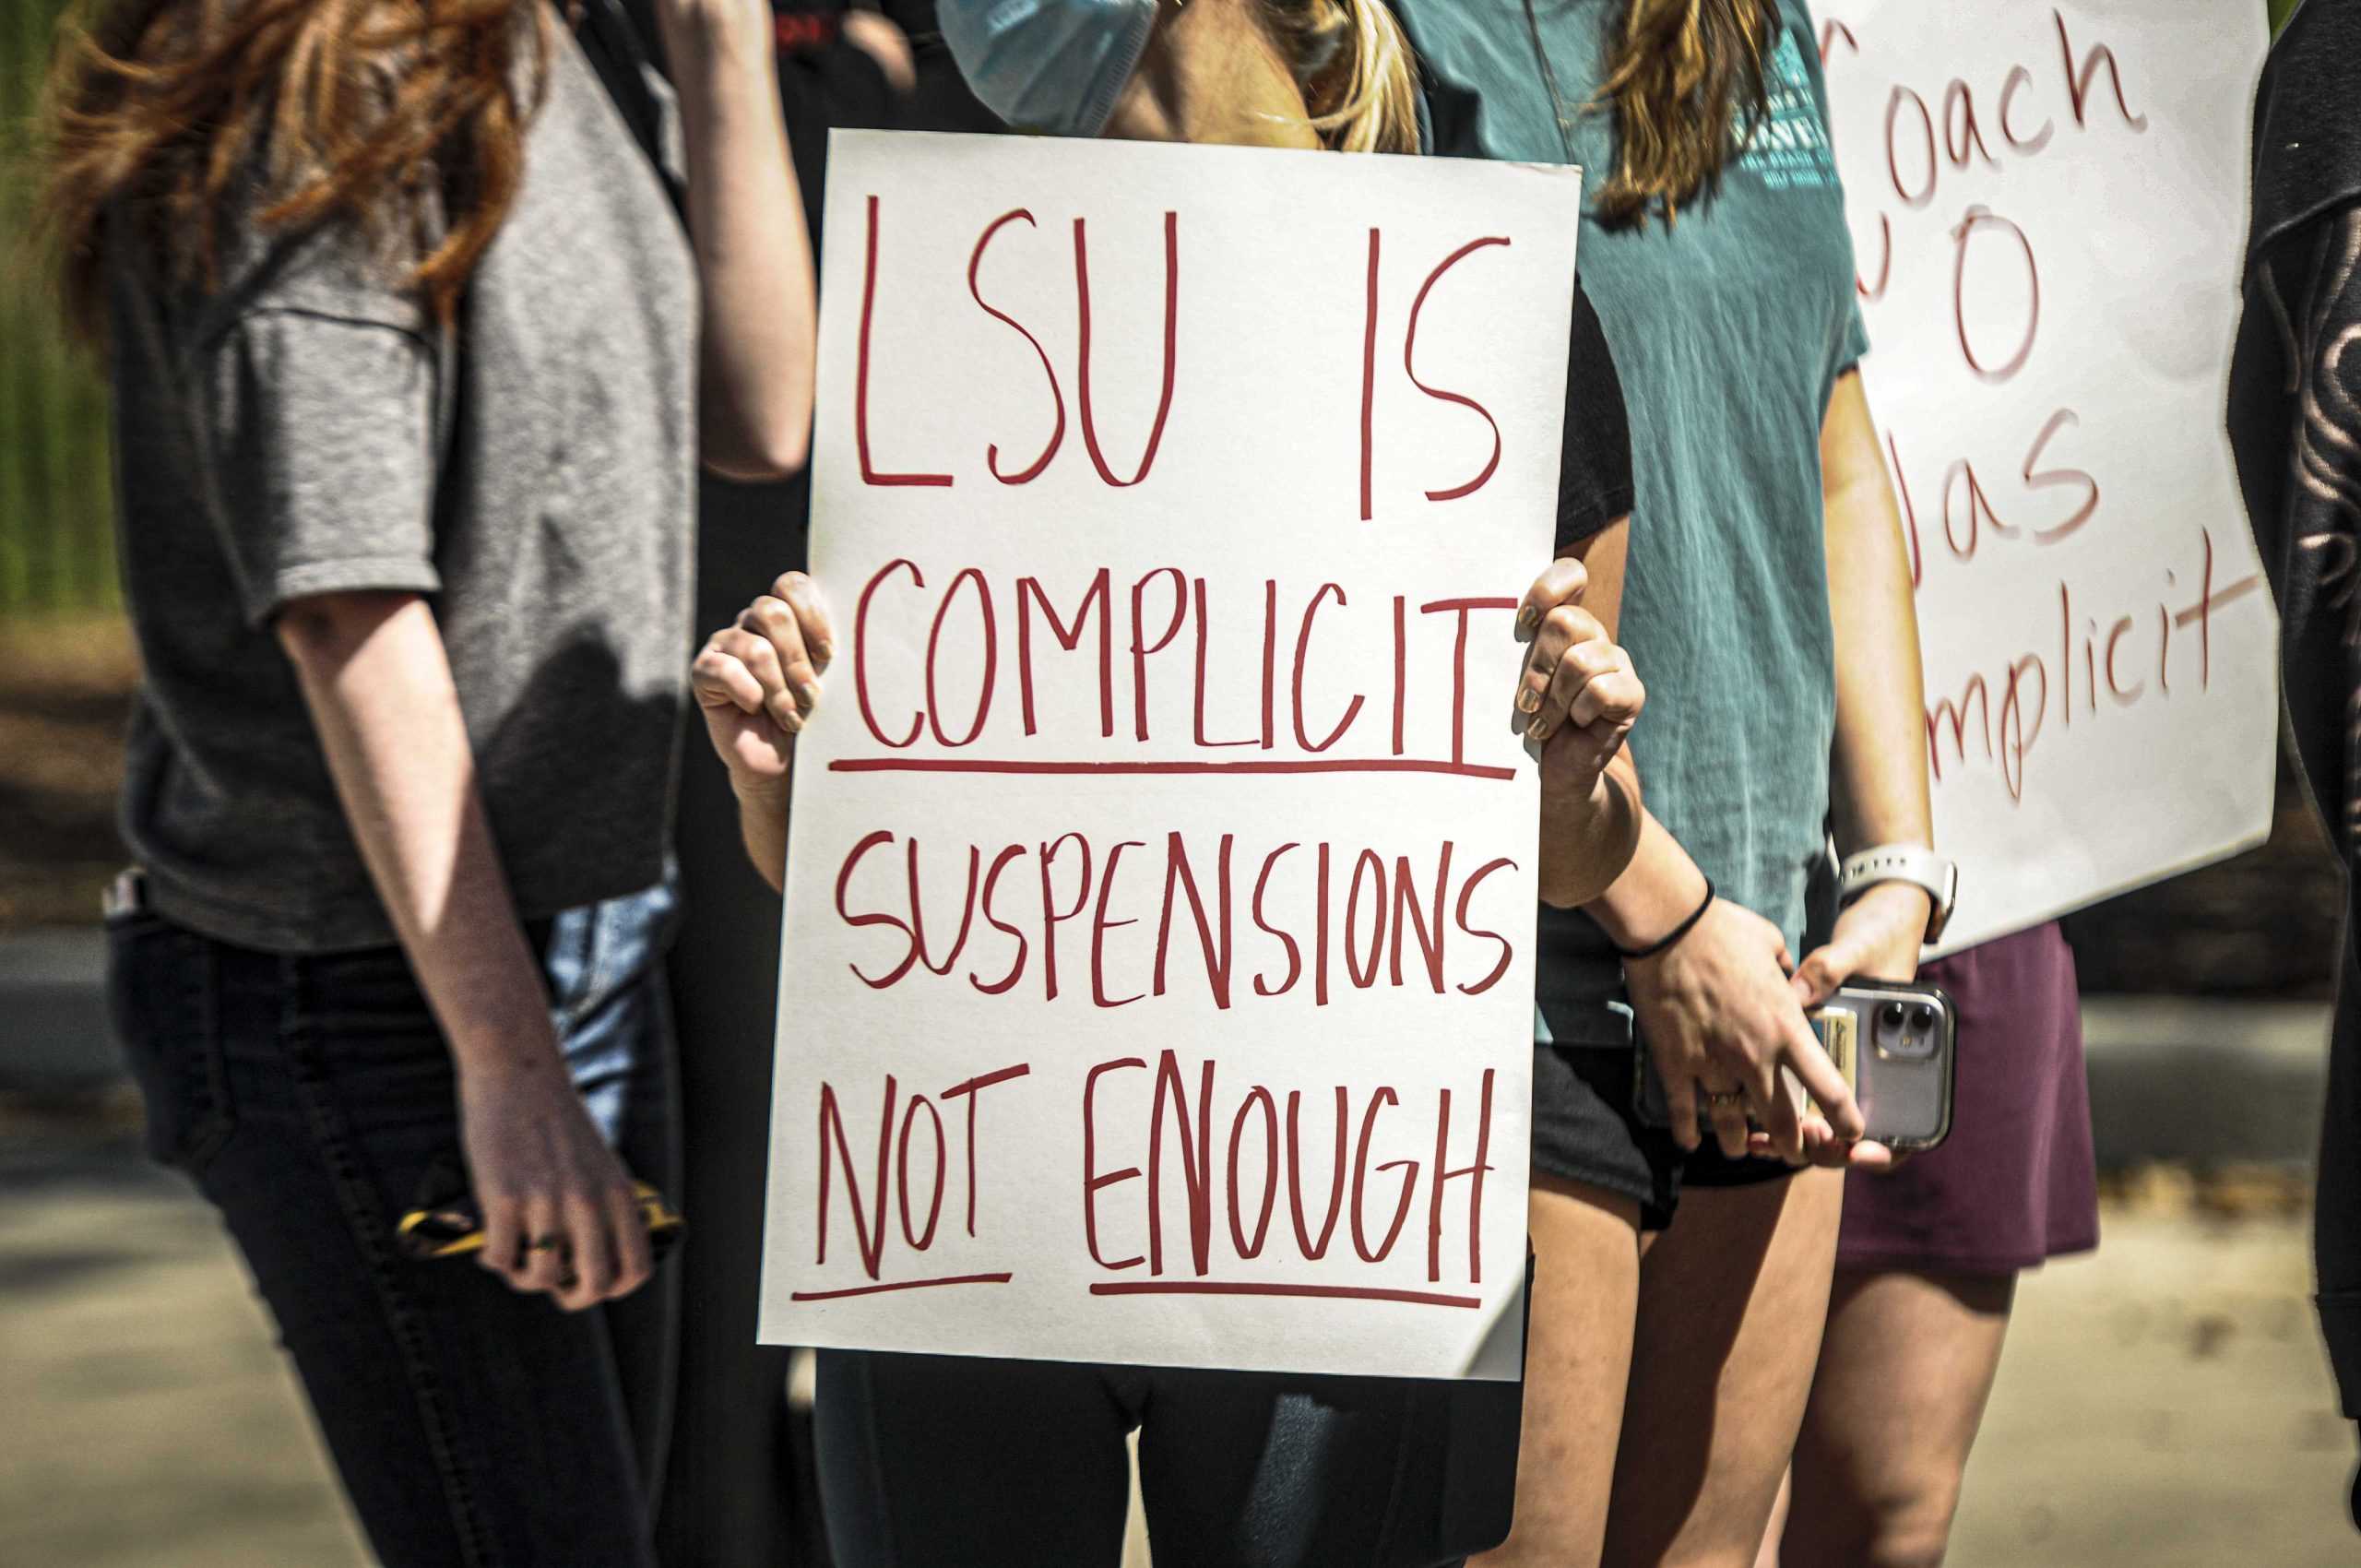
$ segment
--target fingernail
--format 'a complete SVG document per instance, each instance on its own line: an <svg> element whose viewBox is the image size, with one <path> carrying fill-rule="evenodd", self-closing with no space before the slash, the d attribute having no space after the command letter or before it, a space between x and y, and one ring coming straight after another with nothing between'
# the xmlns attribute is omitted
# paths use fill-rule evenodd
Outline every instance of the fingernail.
<svg viewBox="0 0 2361 1568"><path fill-rule="evenodd" d="M832 641L821 640L814 643L813 649L817 658L823 661L832 660L835 650L835 646Z"/></svg>
<svg viewBox="0 0 2361 1568"><path fill-rule="evenodd" d="M1526 731L1528 737L1537 742L1546 740L1553 728L1546 716L1535 719Z"/></svg>
<svg viewBox="0 0 2361 1568"><path fill-rule="evenodd" d="M807 714L815 708L820 697L820 687L816 683L807 682L795 687L795 695L801 710Z"/></svg>
<svg viewBox="0 0 2361 1568"><path fill-rule="evenodd" d="M803 720L800 713L790 712L784 715L779 716L777 721L783 731L791 735L797 733L803 726Z"/></svg>
<svg viewBox="0 0 2361 1568"><path fill-rule="evenodd" d="M1520 641L1528 639L1539 624L1540 612L1537 606L1528 602L1521 606L1515 624L1515 635Z"/></svg>
<svg viewBox="0 0 2361 1568"><path fill-rule="evenodd" d="M1534 713L1540 707L1541 696L1529 683L1521 683L1515 698L1515 705L1520 712Z"/></svg>

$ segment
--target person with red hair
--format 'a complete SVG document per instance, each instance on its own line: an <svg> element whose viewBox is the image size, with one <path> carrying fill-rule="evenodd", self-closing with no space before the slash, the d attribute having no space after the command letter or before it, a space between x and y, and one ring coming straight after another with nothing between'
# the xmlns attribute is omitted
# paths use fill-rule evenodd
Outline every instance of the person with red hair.
<svg viewBox="0 0 2361 1568"><path fill-rule="evenodd" d="M777 100L769 15L758 0L661 0L667 91L618 0L105 0L89 33L68 32L52 71L44 214L62 257L65 305L105 352L116 440L119 560L144 671L132 727L121 824L138 862L112 900L110 990L158 1158L183 1169L221 1214L268 1304L372 1549L388 1565L647 1565L671 1370L671 1290L637 1182L670 1189L677 1153L662 956L673 917L667 837L684 693L696 465L753 478L800 468L811 422L814 279ZM416 1257L402 1225L423 1211L481 1264Z"/></svg>

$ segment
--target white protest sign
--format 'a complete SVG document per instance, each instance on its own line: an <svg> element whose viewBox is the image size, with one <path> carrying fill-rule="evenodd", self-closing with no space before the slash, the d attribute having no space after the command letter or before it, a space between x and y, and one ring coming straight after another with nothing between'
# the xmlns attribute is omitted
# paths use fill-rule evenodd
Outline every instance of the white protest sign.
<svg viewBox="0 0 2361 1568"><path fill-rule="evenodd" d="M1515 601L1551 553L1576 225L1572 172L1413 159L1019 138L838 132L832 137L817 391L812 564L840 635L823 707L795 761L760 1334L768 1342L1083 1360L1435 1376L1514 1377L1521 1354L1538 783L1510 719Z"/></svg>
<svg viewBox="0 0 2361 1568"><path fill-rule="evenodd" d="M2250 846L2268 833L2276 737L2275 617L2234 483L2222 406L2237 304L2252 87L2265 45L2262 6L2168 0L2080 0L2080 4L1929 6L1920 0L1844 0L1819 7L1833 127L1870 341L1864 379L1905 514L1917 587L1938 843L1962 864L1962 897L1946 951L1996 936Z"/></svg>

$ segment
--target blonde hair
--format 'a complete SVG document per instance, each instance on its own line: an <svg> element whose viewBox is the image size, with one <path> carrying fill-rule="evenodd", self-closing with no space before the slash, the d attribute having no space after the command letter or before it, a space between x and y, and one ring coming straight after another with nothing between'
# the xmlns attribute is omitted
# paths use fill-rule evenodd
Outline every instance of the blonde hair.
<svg viewBox="0 0 2361 1568"><path fill-rule="evenodd" d="M1325 147L1343 151L1416 153L1419 148L1416 68L1412 50L1385 0L1260 0L1263 20L1303 93L1311 125Z"/></svg>

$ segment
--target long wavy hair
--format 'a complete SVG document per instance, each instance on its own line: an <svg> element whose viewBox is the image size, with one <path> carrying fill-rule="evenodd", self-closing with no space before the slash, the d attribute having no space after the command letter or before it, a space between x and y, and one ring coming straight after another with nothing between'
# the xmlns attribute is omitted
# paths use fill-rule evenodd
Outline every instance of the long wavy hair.
<svg viewBox="0 0 2361 1568"><path fill-rule="evenodd" d="M103 318L103 245L133 244L165 263L175 280L214 282L225 220L292 233L326 221L351 221L371 236L445 319L506 214L521 180L524 132L539 93L550 49L538 0L100 0L93 18L62 26L43 101L44 163L39 218L55 251L68 319L94 336Z"/></svg>
<svg viewBox="0 0 2361 1568"><path fill-rule="evenodd" d="M1729 160L1767 109L1762 60L1776 17L1777 0L1628 0L1607 42L1608 65L1594 104L1612 113L1616 135L1614 162L1594 200L1602 217L1611 222L1643 224L1659 213L1669 224L1681 205L1714 188Z"/></svg>
<svg viewBox="0 0 2361 1568"><path fill-rule="evenodd" d="M1417 77L1412 52L1385 0L1261 0L1261 18L1304 95L1311 126L1327 148L1347 151L1415 152L1418 149Z"/></svg>

